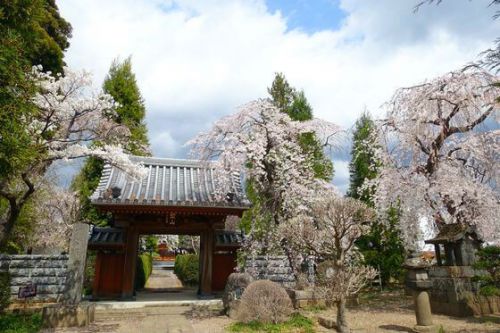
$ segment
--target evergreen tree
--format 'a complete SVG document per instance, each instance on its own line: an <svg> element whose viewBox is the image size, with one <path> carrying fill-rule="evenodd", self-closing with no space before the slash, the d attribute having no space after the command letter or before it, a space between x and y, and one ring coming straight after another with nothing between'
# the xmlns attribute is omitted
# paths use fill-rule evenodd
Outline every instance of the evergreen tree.
<svg viewBox="0 0 500 333"><path fill-rule="evenodd" d="M22 169L29 161L37 158L37 149L22 127L23 119L30 117L36 110L31 101L36 90L31 81L26 78L26 73L30 72L31 66L42 65L45 71L61 72L63 68L63 53L69 45L68 40L71 36L71 25L59 15L57 7L53 0L19 0L15 1L3 1L0 9L0 136L0 181L17 177L16 172Z"/></svg>
<svg viewBox="0 0 500 333"><path fill-rule="evenodd" d="M113 62L103 84L103 88L105 92L111 95L118 104L116 109L117 115L117 122L126 126L130 130L131 136L131 140L124 145L124 149L133 155L146 156L150 155L149 143L147 135L147 129L144 122L145 114L145 106L136 81L135 75L132 70L131 60L130 57L121 62L115 59ZM73 181L72 188L79 192L81 200L82 216L84 219L94 224L102 226L110 223L110 215L100 213L91 203L89 197L94 192L98 185L104 165L103 161L92 157L87 159L80 172ZM102 144L99 142L92 143L96 145Z"/></svg>
<svg viewBox="0 0 500 333"><path fill-rule="evenodd" d="M307 100L303 91L298 91L294 88L290 86L283 73L276 73L274 81L268 91L272 99L274 105L282 111L288 114L292 120L299 121L305 121L313 119L313 113L312 108ZM313 133L302 134L300 139L302 147L310 157L316 177L328 181L332 179L334 170L332 161L324 154L323 148Z"/></svg>
<svg viewBox="0 0 500 333"><path fill-rule="evenodd" d="M369 180L374 179L377 175L377 163L373 152L370 148L370 141L374 131L375 125L368 112L364 112L356 122L353 134L353 144L351 154L352 158L349 165L350 177L350 185L347 194L350 197L363 201L371 206L373 206L370 194L367 190L362 190L361 187L365 180Z"/></svg>
<svg viewBox="0 0 500 333"><path fill-rule="evenodd" d="M288 114L293 121L305 121L313 119L313 115L312 108L307 100L303 91L298 91L289 84L283 73L276 73L271 86L267 89L273 103L281 111ZM246 183L246 194L252 206L243 216L240 222L239 227L245 232L249 233L252 225L253 227L253 236L266 245L272 232L271 228L276 228L276 219L269 214L265 215L262 214L262 209L266 202L273 199L257 193L250 178ZM305 133L300 135L299 140L302 150L309 156L314 172L315 177L329 181L333 178L333 163L324 153L323 148L317 139L314 133ZM268 251L264 247L262 251Z"/></svg>
<svg viewBox="0 0 500 333"><path fill-rule="evenodd" d="M132 154L142 156L150 155L149 147L149 143L147 135L147 129L144 120L146 112L144 102L136 82L135 75L132 70L131 59L130 57L121 62L114 60L107 76L104 81L103 88L104 92L110 94L119 105L116 111L118 115L117 122L128 127L131 133L131 140L123 147Z"/></svg>
<svg viewBox="0 0 500 333"><path fill-rule="evenodd" d="M386 214L386 221L374 221L371 226L369 233L361 237L357 240L356 244L364 256L365 264L369 265L381 271L380 272L382 282L385 286L389 282L391 278L399 278L401 274L402 270L401 266L404 260L404 250L402 242L400 238L398 226L399 214L399 208L395 204ZM356 122L353 137L353 145L351 153L352 159L349 166L350 174L350 185L347 195L360 200L373 207L372 198L368 189L363 189L362 186L365 180L374 179L377 175L377 170L379 166L372 147L372 136L374 135L375 125L368 112L364 112Z"/></svg>

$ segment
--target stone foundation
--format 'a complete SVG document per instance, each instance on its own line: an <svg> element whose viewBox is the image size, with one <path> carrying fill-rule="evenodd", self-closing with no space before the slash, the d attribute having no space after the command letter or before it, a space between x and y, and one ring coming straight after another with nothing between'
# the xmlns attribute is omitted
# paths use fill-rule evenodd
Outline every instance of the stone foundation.
<svg viewBox="0 0 500 333"><path fill-rule="evenodd" d="M83 302L76 306L72 305L73 306L55 305L47 306L43 308L42 317L44 327L48 328L63 327L83 327L87 326L94 321L95 313L95 305Z"/></svg>
<svg viewBox="0 0 500 333"><path fill-rule="evenodd" d="M429 268L429 277L432 282L432 287L430 290L430 300L432 312L442 314L459 317L473 316L473 310L467 305L466 293L473 293L477 291L477 284L471 281L475 273L474 269L470 266L434 266Z"/></svg>
<svg viewBox="0 0 500 333"><path fill-rule="evenodd" d="M305 308L311 306L326 306L325 300L314 293L314 291L308 290L302 290L286 289L289 295L293 305L295 309Z"/></svg>

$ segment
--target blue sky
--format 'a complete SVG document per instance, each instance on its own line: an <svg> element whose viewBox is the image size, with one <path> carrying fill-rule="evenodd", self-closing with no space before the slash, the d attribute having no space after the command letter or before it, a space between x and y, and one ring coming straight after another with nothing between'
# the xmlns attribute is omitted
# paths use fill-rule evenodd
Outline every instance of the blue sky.
<svg viewBox="0 0 500 333"><path fill-rule="evenodd" d="M314 0L310 1L304 0L267 0L266 5L271 13L278 11L283 15L286 20L287 24L289 30L298 29L308 33L312 33L325 30L339 29L343 18L347 15L339 6L339 0Z"/></svg>
<svg viewBox="0 0 500 333"><path fill-rule="evenodd" d="M68 65L77 69L86 69L94 73L95 87L100 87L113 59L132 56L132 65L147 108L146 121L154 156L162 157L186 158L188 152L184 143L201 131L207 130L217 119L234 112L237 107L258 98L267 97L266 89L271 83L275 72L283 72L293 87L304 90L316 117L331 121L349 130L359 115L367 108L376 118L384 115L383 105L399 87L417 84L476 60L480 52L492 46L492 42L500 36L500 20L491 20L497 8L488 6L491 0L447 0L438 5L425 5L415 14L413 9L418 0L319 0L313 1L291 0L105 0L58 0L61 13L73 26L73 37L65 58ZM332 152L336 173L334 184L344 191L348 185L349 143Z"/></svg>

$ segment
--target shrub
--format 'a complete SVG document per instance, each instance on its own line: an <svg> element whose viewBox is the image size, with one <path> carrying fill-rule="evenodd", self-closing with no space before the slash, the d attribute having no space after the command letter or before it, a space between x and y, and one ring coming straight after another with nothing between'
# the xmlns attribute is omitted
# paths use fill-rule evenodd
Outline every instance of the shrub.
<svg viewBox="0 0 500 333"><path fill-rule="evenodd" d="M245 289L253 280L252 276L247 273L231 273L228 278L226 284L224 292L222 299L225 312L232 318L232 313L236 310L240 299Z"/></svg>
<svg viewBox="0 0 500 333"><path fill-rule="evenodd" d="M194 254L185 254L181 255L177 255L175 260L174 271L177 276L184 284L191 285L197 285L199 278L199 259L198 255Z"/></svg>
<svg viewBox="0 0 500 333"><path fill-rule="evenodd" d="M0 315L0 332L5 333L35 333L40 331L42 324L42 317L40 313L28 314L15 314L6 314Z"/></svg>
<svg viewBox="0 0 500 333"><path fill-rule="evenodd" d="M10 274L7 272L0 272L0 313L4 311L4 309L8 307L10 303L11 290L10 285Z"/></svg>
<svg viewBox="0 0 500 333"><path fill-rule="evenodd" d="M144 288L145 285L150 275L151 275L153 263L151 254L145 253L140 255L139 254L137 261L136 269L135 288L138 289Z"/></svg>
<svg viewBox="0 0 500 333"><path fill-rule="evenodd" d="M285 289L276 283L268 280L260 280L249 284L243 293L238 310L237 317L239 321L246 323L254 321L265 323L272 323L274 324L283 322L287 320L292 312L292 303Z"/></svg>
<svg viewBox="0 0 500 333"><path fill-rule="evenodd" d="M475 269L480 270L488 274L478 275L474 276L474 281L480 282L480 288L479 293L484 296L489 296L500 295L500 246L487 246L477 251L477 255L478 259L474 266Z"/></svg>

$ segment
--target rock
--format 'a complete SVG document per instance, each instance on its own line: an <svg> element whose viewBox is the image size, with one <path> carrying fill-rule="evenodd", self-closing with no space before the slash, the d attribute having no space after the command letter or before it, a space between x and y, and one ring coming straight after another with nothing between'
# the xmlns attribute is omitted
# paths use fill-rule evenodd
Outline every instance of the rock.
<svg viewBox="0 0 500 333"><path fill-rule="evenodd" d="M231 317L233 317L236 312L237 307L242 294L245 289L253 280L252 276L246 273L232 273L228 277L224 292L222 299L225 313Z"/></svg>
<svg viewBox="0 0 500 333"><path fill-rule="evenodd" d="M336 321L331 318L322 316L319 316L318 319L318 323L322 326L329 329L336 329Z"/></svg>
<svg viewBox="0 0 500 333"><path fill-rule="evenodd" d="M87 326L95 320L95 305L85 302L83 302L78 305L69 305L67 306L59 304L47 306L44 307L42 313L43 326L47 328L64 327L83 327Z"/></svg>

